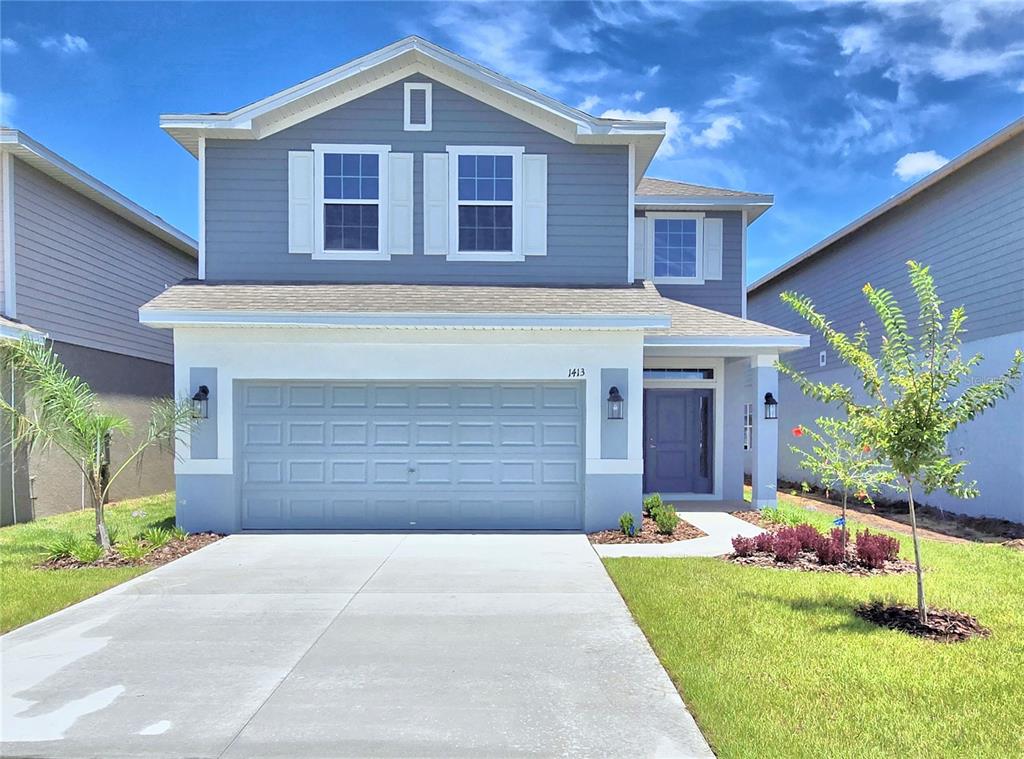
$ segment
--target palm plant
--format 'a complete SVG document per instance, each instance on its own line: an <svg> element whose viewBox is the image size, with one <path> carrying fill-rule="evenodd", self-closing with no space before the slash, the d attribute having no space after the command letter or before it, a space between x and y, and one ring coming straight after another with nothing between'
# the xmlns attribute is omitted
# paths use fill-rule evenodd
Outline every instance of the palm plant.
<svg viewBox="0 0 1024 759"><path fill-rule="evenodd" d="M941 488L960 498L975 498L979 493L976 483L962 480L967 461L953 461L947 447L949 434L1009 395L1020 376L1024 353L1018 349L1005 373L977 382L968 381L974 368L984 359L980 354L965 358L960 352L966 317L964 307L956 307L945 318L929 268L909 260L909 279L918 301L918 334L915 341L905 316L892 293L866 284L862 291L878 317L885 332L877 358L869 351L869 335L864 323L852 338L834 328L807 297L788 292L780 297L821 334L842 360L858 373L866 400L859 400L850 387L811 381L802 373L781 362L778 367L808 395L824 403L839 405L845 412L859 443L873 447L877 460L891 469L897 478L895 484L907 493L916 566L918 618L923 625L927 620L913 487L917 486L927 494Z"/></svg>
<svg viewBox="0 0 1024 759"><path fill-rule="evenodd" d="M115 436L127 439L132 435L132 423L127 417L103 412L94 393L84 381L72 375L48 345L27 338L3 345L3 358L24 385L24 404L16 407L0 397L0 411L11 423L13 432L10 444L16 446L24 444L37 449L57 448L65 453L84 474L95 515L95 537L97 544L107 551L112 547L103 508L115 481L132 465L141 465L144 453L151 448L172 446L179 433L189 429L193 423L191 405L188 401L176 402L171 398L155 401L147 431L129 450L123 461L115 466L107 459L110 443Z"/></svg>

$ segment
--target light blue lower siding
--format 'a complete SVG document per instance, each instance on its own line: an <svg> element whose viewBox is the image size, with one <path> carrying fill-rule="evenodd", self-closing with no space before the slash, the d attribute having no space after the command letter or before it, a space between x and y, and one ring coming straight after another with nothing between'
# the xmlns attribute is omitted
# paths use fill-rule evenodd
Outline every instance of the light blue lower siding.
<svg viewBox="0 0 1024 759"><path fill-rule="evenodd" d="M607 529L616 529L619 525L619 517L626 511L633 513L635 524L639 526L642 520L643 478L641 474L587 474L585 482L586 491L585 532L591 532Z"/></svg>
<svg viewBox="0 0 1024 759"><path fill-rule="evenodd" d="M228 474L179 475L176 478L177 504L177 524L189 532L214 532L228 534L239 532L241 528L234 475Z"/></svg>

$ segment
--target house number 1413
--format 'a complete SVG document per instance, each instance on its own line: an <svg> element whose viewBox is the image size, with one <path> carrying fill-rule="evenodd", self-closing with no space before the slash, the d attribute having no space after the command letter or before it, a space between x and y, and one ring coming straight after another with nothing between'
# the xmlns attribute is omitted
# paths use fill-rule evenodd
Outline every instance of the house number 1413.
<svg viewBox="0 0 1024 759"><path fill-rule="evenodd" d="M568 378L581 378L585 377L585 369L581 367L577 367L575 368L570 368L568 372Z"/></svg>

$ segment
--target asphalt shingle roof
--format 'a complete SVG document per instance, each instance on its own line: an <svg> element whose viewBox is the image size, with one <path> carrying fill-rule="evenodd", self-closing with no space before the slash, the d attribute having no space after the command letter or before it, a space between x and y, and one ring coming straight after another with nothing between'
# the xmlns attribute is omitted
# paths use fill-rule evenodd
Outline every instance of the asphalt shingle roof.
<svg viewBox="0 0 1024 759"><path fill-rule="evenodd" d="M671 327L648 331L652 334L691 337L792 337L795 333L663 297L650 282L612 287L555 287L519 286L286 283L219 282L187 280L166 290L143 306L144 311L187 312L306 314L326 314L465 315L561 315L577 317L592 315L669 315Z"/></svg>
<svg viewBox="0 0 1024 759"><path fill-rule="evenodd" d="M759 199L764 198L765 194L739 191L730 189L699 185L650 177L643 177L636 190L636 195L643 196L703 197L728 197L740 199Z"/></svg>

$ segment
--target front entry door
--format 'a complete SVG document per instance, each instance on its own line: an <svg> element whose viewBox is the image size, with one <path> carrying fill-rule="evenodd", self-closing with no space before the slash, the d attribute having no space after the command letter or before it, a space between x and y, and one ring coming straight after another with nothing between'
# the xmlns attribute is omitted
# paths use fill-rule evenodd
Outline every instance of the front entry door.
<svg viewBox="0 0 1024 759"><path fill-rule="evenodd" d="M644 392L644 426L645 444L644 467L644 492L683 493L711 493L713 489L713 391L701 389L649 389Z"/></svg>

